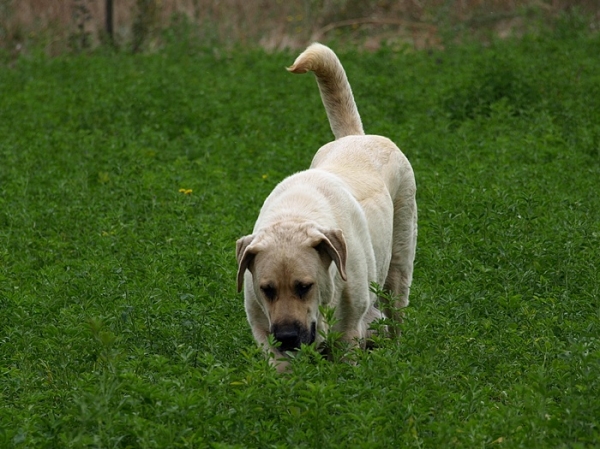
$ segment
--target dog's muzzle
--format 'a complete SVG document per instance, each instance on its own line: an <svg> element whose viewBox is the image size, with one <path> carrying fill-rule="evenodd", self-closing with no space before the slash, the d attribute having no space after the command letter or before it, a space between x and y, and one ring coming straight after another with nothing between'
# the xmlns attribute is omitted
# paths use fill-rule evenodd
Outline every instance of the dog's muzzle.
<svg viewBox="0 0 600 449"><path fill-rule="evenodd" d="M315 341L316 333L316 323L312 322L310 330L297 321L289 323L282 323L272 324L271 332L277 341L281 343L278 349L282 352L292 351L300 348L301 344L311 344Z"/></svg>

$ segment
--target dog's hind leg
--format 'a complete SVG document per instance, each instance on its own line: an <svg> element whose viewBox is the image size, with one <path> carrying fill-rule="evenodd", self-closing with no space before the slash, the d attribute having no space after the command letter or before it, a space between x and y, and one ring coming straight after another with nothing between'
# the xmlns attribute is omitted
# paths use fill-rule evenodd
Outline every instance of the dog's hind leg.
<svg viewBox="0 0 600 449"><path fill-rule="evenodd" d="M378 329L374 329L371 327L373 323L386 317L375 305L372 305L365 315L364 320L366 331L365 337L366 349L372 349L375 347L374 342L374 337L378 336L383 337L388 336L388 325L378 327Z"/></svg>
<svg viewBox="0 0 600 449"><path fill-rule="evenodd" d="M401 314L400 309L407 306L409 302L409 294L413 273L413 267L416 247L417 229L417 211L415 198L411 197L397 198L394 205L394 227L393 232L392 255L388 273L384 285L384 289L392 294L394 299L393 304L384 299L384 310L387 316L397 322L401 323Z"/></svg>

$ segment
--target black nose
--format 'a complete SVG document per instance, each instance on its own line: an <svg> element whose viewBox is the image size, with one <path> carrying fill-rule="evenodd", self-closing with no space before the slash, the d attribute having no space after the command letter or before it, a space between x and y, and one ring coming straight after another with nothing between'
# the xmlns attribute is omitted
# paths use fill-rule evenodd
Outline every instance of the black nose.
<svg viewBox="0 0 600 449"><path fill-rule="evenodd" d="M279 348L282 351L290 351L299 348L301 343L300 338L300 330L298 326L294 323L288 324L273 325L273 334L276 340L280 342L281 344Z"/></svg>

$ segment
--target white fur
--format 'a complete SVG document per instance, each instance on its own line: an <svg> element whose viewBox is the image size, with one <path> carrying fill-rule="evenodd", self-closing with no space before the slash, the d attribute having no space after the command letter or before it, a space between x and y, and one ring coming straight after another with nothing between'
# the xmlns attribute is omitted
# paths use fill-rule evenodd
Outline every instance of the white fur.
<svg viewBox="0 0 600 449"><path fill-rule="evenodd" d="M322 44L313 44L302 53L288 70L294 73L314 71L331 127L336 139L320 148L314 157L309 169L288 177L275 188L263 204L252 234L238 240L237 255L240 266L238 287L243 277L246 313L258 344L266 346L273 320L289 315L298 321L316 322L318 330L325 331L323 321L318 312L318 304L336 308L337 328L348 342L362 342L366 336L369 323L382 315L376 307L378 298L368 290L373 281L398 295L396 304L384 304L387 316L399 319L393 309L407 305L412 276L417 234L416 186L412 169L407 159L391 140L384 137L364 134L359 114L344 70L334 52ZM282 285L291 284L299 276L315 280L314 295L302 302L290 294L273 302L265 301L260 283L273 278ZM263 261L253 264L256 254L264 255ZM291 266L280 272L279 266ZM317 344L321 338L317 332Z"/></svg>

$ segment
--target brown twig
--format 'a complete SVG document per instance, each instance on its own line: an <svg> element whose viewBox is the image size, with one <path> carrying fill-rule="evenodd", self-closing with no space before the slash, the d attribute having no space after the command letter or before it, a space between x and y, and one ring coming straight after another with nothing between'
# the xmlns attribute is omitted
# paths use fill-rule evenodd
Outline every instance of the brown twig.
<svg viewBox="0 0 600 449"><path fill-rule="evenodd" d="M311 39L317 41L322 38L325 34L335 29L350 26L357 26L369 24L378 25L394 25L413 29L420 29L435 33L436 29L434 25L416 22L412 22L400 19L370 18L359 18L357 19L350 19L331 23L313 32Z"/></svg>

